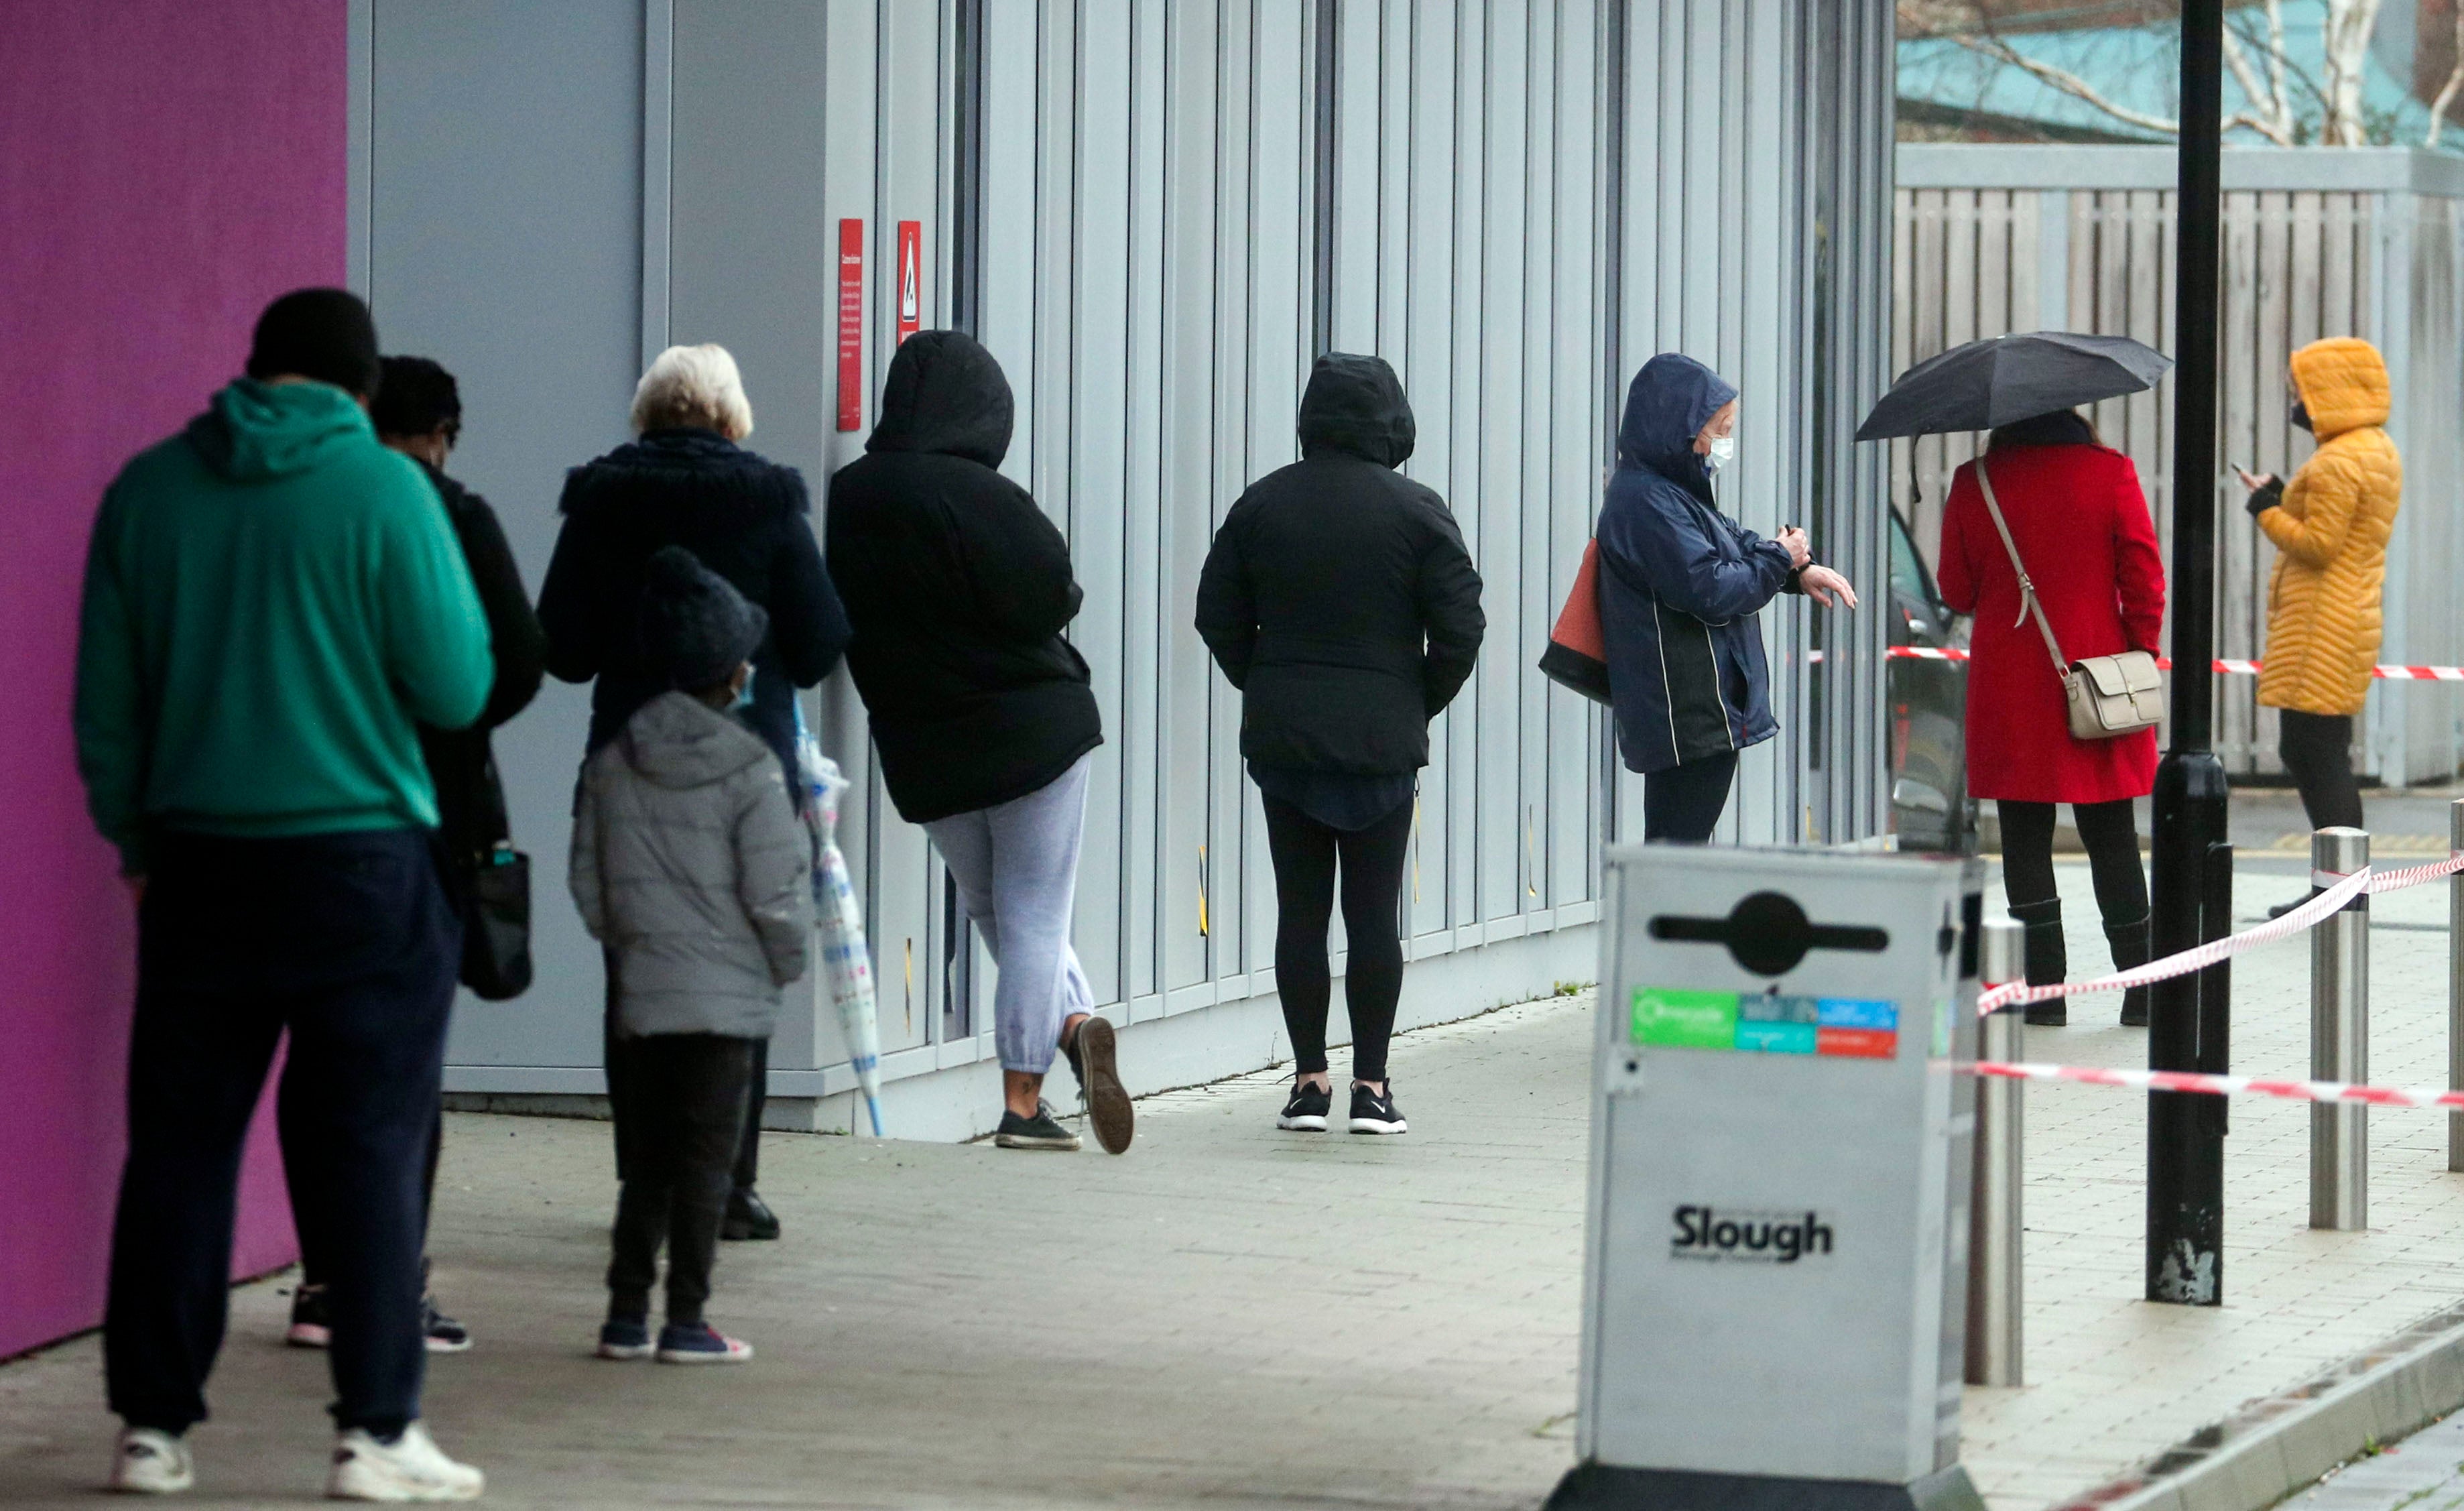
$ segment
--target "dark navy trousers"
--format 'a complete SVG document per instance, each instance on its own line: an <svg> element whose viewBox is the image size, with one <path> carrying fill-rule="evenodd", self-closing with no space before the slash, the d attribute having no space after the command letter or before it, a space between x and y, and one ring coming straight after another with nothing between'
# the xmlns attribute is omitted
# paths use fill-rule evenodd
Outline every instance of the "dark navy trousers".
<svg viewBox="0 0 2464 1511"><path fill-rule="evenodd" d="M332 1308L331 1366L337 1424L386 1433L418 1416L425 1363L421 1312L422 1172L440 1093L443 1044L460 957L460 926L441 887L427 831L405 829L275 839L165 835L154 848L140 921L139 981L129 1065L127 1153L115 1225L104 1343L110 1408L131 1425L180 1433L207 1415L204 1388L225 1331L237 1180L246 1132L278 1042L289 1034L276 1110L289 1185L302 1230L315 1233Z"/></svg>

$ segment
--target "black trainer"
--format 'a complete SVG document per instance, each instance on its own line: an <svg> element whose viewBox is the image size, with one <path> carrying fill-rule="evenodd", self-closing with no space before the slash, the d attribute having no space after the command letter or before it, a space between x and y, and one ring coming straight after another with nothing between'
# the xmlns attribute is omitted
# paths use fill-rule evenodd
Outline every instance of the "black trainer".
<svg viewBox="0 0 2464 1511"><path fill-rule="evenodd" d="M285 1342L294 1347L311 1348L324 1348L330 1347L331 1331L330 1306L323 1285L302 1283L295 1288L290 1320L285 1335Z"/></svg>
<svg viewBox="0 0 2464 1511"><path fill-rule="evenodd" d="M1133 1105L1117 1073L1117 1037L1111 1022L1098 1016L1085 1018L1064 1047L1080 1086L1082 1102L1100 1147L1112 1155L1127 1151L1135 1131Z"/></svg>
<svg viewBox="0 0 2464 1511"><path fill-rule="evenodd" d="M736 1188L731 1193L723 1217L720 1237L725 1240L777 1240L781 1235L781 1221L752 1188Z"/></svg>
<svg viewBox="0 0 2464 1511"><path fill-rule="evenodd" d="M426 1352L434 1353L457 1353L469 1350L473 1344L472 1334L464 1325L441 1312L431 1295L423 1299L423 1325Z"/></svg>
<svg viewBox="0 0 2464 1511"><path fill-rule="evenodd" d="M1057 1121L1048 1103L1039 1100L1036 1114L1031 1118L1023 1118L1005 1108L997 1131L995 1142L998 1148L1025 1150L1075 1151L1081 1149L1081 1140Z"/></svg>
<svg viewBox="0 0 2464 1511"><path fill-rule="evenodd" d="M1408 1124L1393 1100L1391 1080L1382 1094L1366 1084L1354 1085L1348 1129L1354 1134L1400 1134L1407 1131Z"/></svg>
<svg viewBox="0 0 2464 1511"><path fill-rule="evenodd" d="M1331 1098L1330 1087L1310 1083L1296 1083L1293 1091L1278 1119L1277 1126L1281 1129L1306 1131L1327 1131Z"/></svg>

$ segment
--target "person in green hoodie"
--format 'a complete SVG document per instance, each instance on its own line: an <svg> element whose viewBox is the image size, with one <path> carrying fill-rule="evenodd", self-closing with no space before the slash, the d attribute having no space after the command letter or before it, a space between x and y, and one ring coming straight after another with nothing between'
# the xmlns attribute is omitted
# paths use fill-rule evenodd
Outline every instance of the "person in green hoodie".
<svg viewBox="0 0 2464 1511"><path fill-rule="evenodd" d="M379 375L375 329L364 304L342 290L306 289L277 298L257 322L247 370L180 434L134 457L105 492L91 541L84 590L74 722L91 810L139 900L138 984L127 1092L128 1147L115 1224L103 1342L110 1406L124 1420L111 1474L115 1489L166 1493L194 1482L186 1431L206 1415L204 1386L224 1330L239 1153L278 1040L289 1034L277 1121L294 1200L310 1206L328 1251L337 1429L327 1492L340 1500L427 1500L475 1498L484 1477L441 1453L419 1422L423 1369L420 1184L460 952L460 927L440 885L430 839L439 815L417 728L460 729L479 717L492 687L490 638L469 570L434 490L414 462L380 445L364 410Z"/></svg>

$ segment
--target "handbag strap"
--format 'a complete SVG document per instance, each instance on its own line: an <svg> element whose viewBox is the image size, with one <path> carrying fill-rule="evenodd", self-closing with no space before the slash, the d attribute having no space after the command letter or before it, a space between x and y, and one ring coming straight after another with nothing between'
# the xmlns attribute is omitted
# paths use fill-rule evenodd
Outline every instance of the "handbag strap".
<svg viewBox="0 0 2464 1511"><path fill-rule="evenodd" d="M2022 597L2021 614L2013 626L2033 613L2054 663L2058 677L2068 675L2069 664L2060 647L2002 514L1990 477L1987 459L1980 456L1975 465L1975 473L1990 515L2012 561Z"/></svg>

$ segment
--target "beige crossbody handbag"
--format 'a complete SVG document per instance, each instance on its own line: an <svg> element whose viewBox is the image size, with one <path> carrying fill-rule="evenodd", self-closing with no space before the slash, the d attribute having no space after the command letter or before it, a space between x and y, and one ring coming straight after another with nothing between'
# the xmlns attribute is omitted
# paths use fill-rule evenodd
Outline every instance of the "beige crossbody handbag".
<svg viewBox="0 0 2464 1511"><path fill-rule="evenodd" d="M1976 464L1976 474L1987 509L2010 556L2022 595L2021 621L2033 613L2066 693L2070 734L2080 740L2110 738L2155 727L2165 713L2161 673L2152 653L2137 650L2070 662L2065 658L2001 513L1983 457Z"/></svg>

